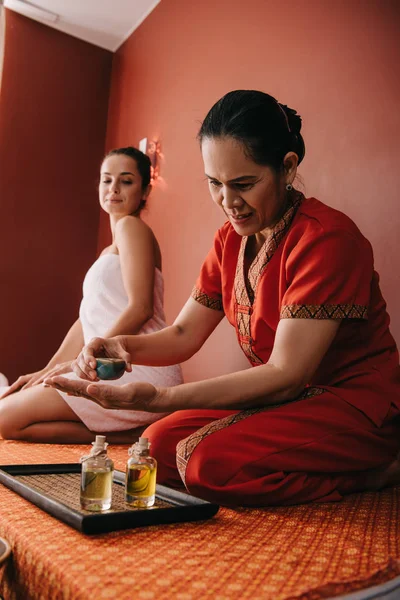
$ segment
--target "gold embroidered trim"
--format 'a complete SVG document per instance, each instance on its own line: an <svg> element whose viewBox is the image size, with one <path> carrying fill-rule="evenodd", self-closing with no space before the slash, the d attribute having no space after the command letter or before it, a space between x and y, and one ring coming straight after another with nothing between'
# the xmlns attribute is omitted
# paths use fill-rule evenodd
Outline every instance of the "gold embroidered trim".
<svg viewBox="0 0 400 600"><path fill-rule="evenodd" d="M275 252L290 226L297 211L303 199L303 195L298 193L289 208L273 229L272 233L261 248L249 269L248 278L249 289L246 288L246 284L244 272L244 259L246 246L248 237L243 237L241 242L236 269L235 278L236 318L239 342L244 353L249 360L254 364L262 364L263 362L254 351L253 346L253 341L251 335L251 311L240 310L252 306L256 292L257 285L262 274Z"/></svg>
<svg viewBox="0 0 400 600"><path fill-rule="evenodd" d="M263 409L250 409L252 410L243 411L214 421L203 427L188 437L180 441L177 445L177 453L176 457L178 470L183 482L186 487L186 480L185 482L187 464L193 452L199 443L213 433L214 433L232 425L258 412Z"/></svg>
<svg viewBox="0 0 400 600"><path fill-rule="evenodd" d="M223 307L222 300L210 297L205 293L200 291L198 288L194 287L191 294L192 298L201 304L209 308L214 310L223 311Z"/></svg>
<svg viewBox="0 0 400 600"><path fill-rule="evenodd" d="M308 387L298 396L294 399L281 403L271 404L265 407L245 410L214 421L201 428L186 438L180 441L177 445L177 453L176 458L178 470L183 482L186 487L186 471L188 463L194 451L198 444L212 434L216 432L231 426L249 417L259 413L267 411L319 395L325 392L324 388L312 387Z"/></svg>
<svg viewBox="0 0 400 600"><path fill-rule="evenodd" d="M249 272L249 282L251 287L255 293L258 282L261 275L265 268L272 258L281 241L286 234L301 203L303 199L303 195L299 193L295 196L292 204L283 216L275 226L270 236L266 241L250 267Z"/></svg>
<svg viewBox="0 0 400 600"><path fill-rule="evenodd" d="M244 276L244 261L245 243L243 243L243 237L238 256L235 277L235 294L237 306L236 307L236 319L239 336L239 344L246 357L251 360L253 364L262 364L263 361L257 356L252 348L250 324L251 315L249 310L239 310L243 307L250 309L251 304L249 298L246 288ZM244 341L240 338L247 338L247 341Z"/></svg>
<svg viewBox="0 0 400 600"><path fill-rule="evenodd" d="M366 306L354 304L334 304L332 305L286 305L282 307L280 316L282 319L289 318L320 319L368 319L368 310Z"/></svg>
<svg viewBox="0 0 400 600"><path fill-rule="evenodd" d="M323 388L321 388L313 386L314 387L309 387L305 388L301 394L296 398L296 401L301 400L307 399L323 394L326 390Z"/></svg>

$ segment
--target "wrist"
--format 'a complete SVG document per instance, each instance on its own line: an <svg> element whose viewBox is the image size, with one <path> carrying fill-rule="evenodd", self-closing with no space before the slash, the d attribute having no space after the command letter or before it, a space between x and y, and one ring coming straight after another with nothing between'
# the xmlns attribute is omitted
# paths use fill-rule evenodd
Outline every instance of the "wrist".
<svg viewBox="0 0 400 600"><path fill-rule="evenodd" d="M135 343L136 336L132 335L118 335L120 336L116 336L116 338L123 349L132 357L136 350Z"/></svg>
<svg viewBox="0 0 400 600"><path fill-rule="evenodd" d="M173 394L170 393L174 388L156 387L156 394L153 400L152 404L153 408L153 412L157 412L164 413L171 412L174 410L173 405Z"/></svg>
<svg viewBox="0 0 400 600"><path fill-rule="evenodd" d="M124 348L128 347L127 346L126 341L126 337L128 336L122 335L115 335L117 336L113 336L105 338L104 339L106 340L111 339L115 341L115 342L119 344Z"/></svg>

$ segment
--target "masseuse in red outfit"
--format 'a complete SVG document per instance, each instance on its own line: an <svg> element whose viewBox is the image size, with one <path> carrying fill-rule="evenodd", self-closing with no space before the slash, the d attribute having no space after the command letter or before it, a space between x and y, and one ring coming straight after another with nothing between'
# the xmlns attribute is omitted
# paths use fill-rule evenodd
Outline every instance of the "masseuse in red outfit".
<svg viewBox="0 0 400 600"><path fill-rule="evenodd" d="M75 371L83 379L69 382L71 392L87 394L104 407L160 412L177 411L149 427L144 434L152 440L152 452L159 462L159 482L176 487L184 485L191 494L224 504L265 506L340 500L344 494L383 487L400 481L398 460L400 425L400 379L399 358L374 268L371 245L347 216L313 198L306 198L293 187L298 164L305 154L299 114L268 95L258 91L236 91L228 93L211 108L198 134L212 198L225 212L228 221L215 235L214 244L204 262L192 294L173 325L155 334L92 340L76 360ZM194 355L225 315L235 328L239 344L253 368L212 379L160 389L146 383L118 387L96 386L95 355L122 357L130 364L163 365L180 363ZM66 384L61 377L47 383Z"/></svg>

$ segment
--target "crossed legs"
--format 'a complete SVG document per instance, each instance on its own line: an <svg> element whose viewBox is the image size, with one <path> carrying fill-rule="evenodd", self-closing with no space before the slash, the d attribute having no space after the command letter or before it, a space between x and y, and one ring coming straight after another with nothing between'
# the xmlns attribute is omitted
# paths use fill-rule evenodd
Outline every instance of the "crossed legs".
<svg viewBox="0 0 400 600"><path fill-rule="evenodd" d="M93 441L96 433L102 433L106 435L109 442L116 443L132 443L144 428L120 432L92 432L87 428L55 389L39 385L15 393L0 401L0 437L11 440L22 440L30 442L74 444L89 443ZM83 402L88 401L82 397Z"/></svg>

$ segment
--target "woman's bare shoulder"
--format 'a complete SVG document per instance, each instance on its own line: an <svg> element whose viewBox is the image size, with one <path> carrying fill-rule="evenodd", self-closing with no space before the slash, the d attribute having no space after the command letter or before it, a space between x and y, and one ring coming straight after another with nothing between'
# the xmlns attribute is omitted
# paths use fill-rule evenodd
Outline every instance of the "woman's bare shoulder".
<svg viewBox="0 0 400 600"><path fill-rule="evenodd" d="M130 215L125 215L118 220L116 224L116 228L133 227L141 227L149 229L151 228L138 216Z"/></svg>
<svg viewBox="0 0 400 600"><path fill-rule="evenodd" d="M115 228L115 244L117 248L128 247L132 248L133 247L144 249L145 248L151 249L154 255L156 266L161 269L161 254L159 248L158 242L151 228L139 218L134 216L125 216L119 220Z"/></svg>
<svg viewBox="0 0 400 600"><path fill-rule="evenodd" d="M151 227L144 222L138 217L128 215L130 216L125 216L119 220L115 229L115 246L119 254L119 247L128 247L132 249L132 245L142 250L146 248L153 254L155 266L161 271L162 267L162 260L160 248L156 237Z"/></svg>
<svg viewBox="0 0 400 600"><path fill-rule="evenodd" d="M126 215L120 219L117 223L115 227L115 232L116 236L121 235L133 233L138 234L136 233L142 232L145 236L146 234L153 237L155 236L150 226L148 225L138 217L131 215Z"/></svg>

